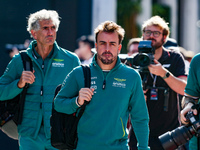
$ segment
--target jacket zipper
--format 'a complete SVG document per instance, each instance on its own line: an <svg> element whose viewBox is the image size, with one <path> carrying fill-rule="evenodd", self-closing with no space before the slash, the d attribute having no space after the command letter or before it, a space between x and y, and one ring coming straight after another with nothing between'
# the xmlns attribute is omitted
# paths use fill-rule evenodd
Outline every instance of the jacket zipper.
<svg viewBox="0 0 200 150"><path fill-rule="evenodd" d="M106 85L106 80L104 78L102 89L105 89Z"/></svg>
<svg viewBox="0 0 200 150"><path fill-rule="evenodd" d="M40 95L43 96L43 86L41 86L41 91ZM42 110L42 102L40 102L40 107Z"/></svg>

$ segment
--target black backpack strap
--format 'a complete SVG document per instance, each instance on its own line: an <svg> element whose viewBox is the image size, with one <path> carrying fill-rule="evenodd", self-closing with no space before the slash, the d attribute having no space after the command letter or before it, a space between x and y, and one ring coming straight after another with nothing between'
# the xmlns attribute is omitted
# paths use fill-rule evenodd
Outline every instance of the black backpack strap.
<svg viewBox="0 0 200 150"><path fill-rule="evenodd" d="M33 67L31 59L28 55L25 49L24 51L20 51L20 55L23 63L23 66L24 70L29 71L33 71Z"/></svg>
<svg viewBox="0 0 200 150"><path fill-rule="evenodd" d="M91 84L91 74L90 67L86 65L81 65L83 70L84 76L85 87L86 87L90 88ZM78 120L79 120L84 112L86 106L89 102L84 101L86 102L82 105L80 110L78 114Z"/></svg>
<svg viewBox="0 0 200 150"><path fill-rule="evenodd" d="M17 124L21 124L23 116L24 105L26 93L27 93L28 84L27 83L23 89L20 99L19 103L20 105L19 112L17 113L19 113L17 121ZM29 71L33 71L33 67L32 62L30 58L27 54L26 51L21 51L20 54L23 64L23 66L24 70Z"/></svg>
<svg viewBox="0 0 200 150"><path fill-rule="evenodd" d="M54 100L56 96L60 90L62 86L62 84L60 84L56 87L54 95Z"/></svg>
<svg viewBox="0 0 200 150"><path fill-rule="evenodd" d="M84 76L85 87L86 87L90 88L91 84L91 76L90 67L86 65L81 65L83 70Z"/></svg>
<svg viewBox="0 0 200 150"><path fill-rule="evenodd" d="M85 87L90 88L91 84L91 74L90 67L87 65L81 65L83 70L84 75L84 79ZM90 102L86 101L85 102L82 107L84 109L85 109L85 105L86 105Z"/></svg>
<svg viewBox="0 0 200 150"><path fill-rule="evenodd" d="M90 88L91 82L91 74L90 67L86 65L81 65L83 70L84 76L85 87L86 87ZM71 136L75 135L76 133L77 135L77 125L80 119L84 112L86 105L90 102L85 102L81 107L79 113L78 111L78 115L76 121L75 120L74 125L72 129L71 130Z"/></svg>
<svg viewBox="0 0 200 150"><path fill-rule="evenodd" d="M52 104L52 114L55 112L57 111L54 109L54 100L60 90L62 86L62 84L59 84L56 88L54 94L54 98Z"/></svg>

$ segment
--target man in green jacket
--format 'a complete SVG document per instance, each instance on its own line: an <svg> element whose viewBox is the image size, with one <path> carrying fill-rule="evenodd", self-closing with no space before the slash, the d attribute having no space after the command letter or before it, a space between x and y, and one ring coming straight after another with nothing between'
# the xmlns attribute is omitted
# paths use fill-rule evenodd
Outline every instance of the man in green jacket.
<svg viewBox="0 0 200 150"><path fill-rule="evenodd" d="M28 55L32 61L34 71L23 71L23 66L21 58L19 54L15 55L11 61L8 65L4 73L0 79L0 100L5 100L13 98L21 92L26 83L28 83L29 87L26 95L22 123L18 125L19 139L19 144L20 150L52 150L56 149L51 146L50 137L50 119L52 108L52 103L55 89L58 84L62 83L67 74L76 66L80 65L80 61L76 55L58 46L56 42L56 34L60 23L57 11L45 10L44 9L30 15L28 21L28 25L27 30L35 40L32 42L30 44L26 51Z"/></svg>
<svg viewBox="0 0 200 150"><path fill-rule="evenodd" d="M193 58L191 62L188 76L187 80L187 84L185 88L185 96L186 96L183 100L182 105L183 103L183 110L182 110L180 115L181 117L181 122L184 124L189 124L189 120L187 119L186 118L187 113L191 111L193 112L193 114L198 116L199 118L199 109L194 107L195 108L191 107L195 105L195 104L199 104L200 100L200 79L199 81L200 74L200 70L199 63L200 55L198 52ZM192 150L196 150L200 148L199 141L195 133L192 138L189 142L189 149ZM199 132L197 129L196 133ZM191 126L190 124L189 126Z"/></svg>
<svg viewBox="0 0 200 150"><path fill-rule="evenodd" d="M66 78L59 93L58 94L54 102L56 110L67 114L72 114L84 104L84 100L90 102L86 107L85 111L80 120L78 126L78 139L77 150L128 150L126 127L128 118L130 113L132 123L138 142L138 150L148 150L148 140L149 130L148 126L149 120L146 104L142 88L141 79L139 73L133 69L121 63L118 55L122 47L121 42L123 39L125 31L122 27L111 21L106 21L98 26L95 30L95 35L96 41L95 46L97 51L90 66L91 72L91 88L84 88L84 78L82 68L80 67L75 68Z"/></svg>

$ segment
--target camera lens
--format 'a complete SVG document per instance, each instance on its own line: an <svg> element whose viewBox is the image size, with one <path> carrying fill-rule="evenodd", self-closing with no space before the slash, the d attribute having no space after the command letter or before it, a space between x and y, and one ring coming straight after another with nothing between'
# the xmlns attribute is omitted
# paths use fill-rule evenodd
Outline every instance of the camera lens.
<svg viewBox="0 0 200 150"><path fill-rule="evenodd" d="M173 150L186 143L191 139L193 135L192 135L190 130L192 130L191 126L190 128L184 127L186 126L182 126L180 127L179 127L170 132L166 132L166 133L160 136L159 137L160 140L164 149L167 150Z"/></svg>
<svg viewBox="0 0 200 150"><path fill-rule="evenodd" d="M148 55L144 53L141 54L140 53L137 59L137 62L135 62L139 65L137 66L143 67L147 67L150 63L151 61Z"/></svg>

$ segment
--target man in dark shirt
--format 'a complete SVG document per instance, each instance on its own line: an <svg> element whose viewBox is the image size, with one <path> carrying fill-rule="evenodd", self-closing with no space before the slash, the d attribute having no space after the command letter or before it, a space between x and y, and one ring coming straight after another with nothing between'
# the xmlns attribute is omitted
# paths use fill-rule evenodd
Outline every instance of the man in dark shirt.
<svg viewBox="0 0 200 150"><path fill-rule="evenodd" d="M150 119L150 130L149 145L152 150L161 150L163 149L159 140L158 137L165 132L173 130L179 126L179 121L178 117L179 111L179 103L178 94L183 95L186 84L186 80L184 59L182 55L175 51L170 51L164 48L163 45L167 39L170 33L168 25L163 19L158 16L154 16L145 22L142 27L143 35L143 40L152 40L152 47L155 48L154 60L154 64L150 64L148 67L149 73L146 74L147 78L145 84L146 89L143 90L146 96L146 100L148 108Z"/></svg>

